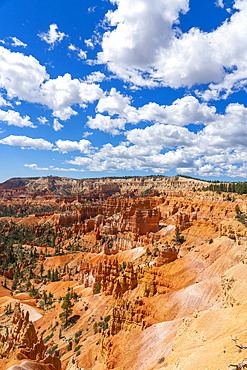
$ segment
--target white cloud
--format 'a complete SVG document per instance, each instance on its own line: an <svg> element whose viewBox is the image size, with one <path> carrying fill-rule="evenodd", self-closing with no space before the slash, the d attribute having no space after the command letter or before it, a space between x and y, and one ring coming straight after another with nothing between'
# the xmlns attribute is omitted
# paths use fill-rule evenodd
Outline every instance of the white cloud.
<svg viewBox="0 0 247 370"><path fill-rule="evenodd" d="M104 20L111 27L104 33L102 41L102 52L98 53L98 63L107 64L109 70L116 74L118 78L130 82L136 86L154 87L160 85L174 88L185 87L191 87L198 84L211 84L206 92L200 91L199 93L205 100L221 98L222 92L224 99L235 90L243 89L247 91L247 67L245 41L247 37L247 1L235 0L234 7L236 11L215 30L207 33L192 27L186 34L174 26L179 23L179 16L180 12L186 13L189 9L189 2L185 0L155 0L151 2L147 0L140 0L134 4L129 0L110 0L117 6L116 10L108 12ZM222 0L217 0L217 4L221 7L225 5Z"/></svg>
<svg viewBox="0 0 247 370"><path fill-rule="evenodd" d="M77 49L75 45L71 44L70 44L68 48L68 49L72 51L76 51Z"/></svg>
<svg viewBox="0 0 247 370"><path fill-rule="evenodd" d="M217 7L221 7L223 10L224 6L223 0L216 0L216 5Z"/></svg>
<svg viewBox="0 0 247 370"><path fill-rule="evenodd" d="M124 130L125 126L126 120L121 118L112 119L111 117L102 115L101 114L97 114L95 118L88 116L87 126L91 128L92 129L99 129L99 130L104 132L109 133L114 136L115 135L117 135L121 132L118 130Z"/></svg>
<svg viewBox="0 0 247 370"><path fill-rule="evenodd" d="M77 55L79 59L87 59L87 52L86 52L72 44L70 44L68 48L69 50L73 52L77 52Z"/></svg>
<svg viewBox="0 0 247 370"><path fill-rule="evenodd" d="M81 172L84 170L73 168L61 168L52 166L46 167L38 167L37 164L24 164L24 167L27 167L33 170L42 171L51 171L68 172Z"/></svg>
<svg viewBox="0 0 247 370"><path fill-rule="evenodd" d="M55 118L53 122L53 128L55 131L59 131L60 130L64 127L58 120L58 119Z"/></svg>
<svg viewBox="0 0 247 370"><path fill-rule="evenodd" d="M94 7L89 7L88 10L89 13L95 12L95 9L98 7L96 6L92 6Z"/></svg>
<svg viewBox="0 0 247 370"><path fill-rule="evenodd" d="M38 167L37 164L25 164L22 166L27 167L33 170L38 170L47 171L50 169L46 167Z"/></svg>
<svg viewBox="0 0 247 370"><path fill-rule="evenodd" d="M94 45L92 39L86 39L88 40L85 39L84 41L87 47L93 49L94 49Z"/></svg>
<svg viewBox="0 0 247 370"><path fill-rule="evenodd" d="M216 111L216 107L209 107L206 103L201 104L197 99L192 96L186 96L182 98L175 101L169 106L161 106L155 103L151 103L139 108L135 113L133 110L129 110L129 121L132 122L131 117L133 120L133 124L143 120L148 121L154 121L162 123L166 123L175 125L180 126L185 126L191 123L197 124L201 123L206 124L210 122L215 119Z"/></svg>
<svg viewBox="0 0 247 370"><path fill-rule="evenodd" d="M9 106L7 105L11 106L11 103L6 101L2 96L0 93L0 106Z"/></svg>
<svg viewBox="0 0 247 370"><path fill-rule="evenodd" d="M15 37L11 37L11 38L13 41L13 43L11 45L15 47L21 46L22 47L26 48L27 46L28 45L24 43Z"/></svg>
<svg viewBox="0 0 247 370"><path fill-rule="evenodd" d="M103 94L101 88L96 84L84 82L78 79L72 79L70 73L63 76L59 76L55 79L50 79L46 71L45 67L40 65L38 61L33 56L26 56L21 53L11 52L0 45L0 88L5 89L10 99L17 97L22 100L32 103L38 103L44 105L53 111L53 115L62 120L66 120L78 113L70 107L76 105L85 106L85 104L90 103L100 98Z"/></svg>
<svg viewBox="0 0 247 370"><path fill-rule="evenodd" d="M189 0L176 0L172 1L162 0L154 0L151 2L148 0L141 0L133 4L132 0L111 0L111 2L117 5L116 11L109 11L106 16L106 21L110 26L115 28L111 31L108 31L103 35L102 46L103 51L98 54L99 62L107 64L111 71L127 80L130 79L137 85L143 83L143 79L139 72L147 70L154 65L156 57L161 48L167 48L169 45L174 34L172 27L174 23L178 23L179 12L186 13L189 9Z"/></svg>
<svg viewBox="0 0 247 370"><path fill-rule="evenodd" d="M87 59L87 52L86 52L81 49L80 48L78 53L79 54L77 54L80 59Z"/></svg>
<svg viewBox="0 0 247 370"><path fill-rule="evenodd" d="M52 150L53 148L53 144L41 138L35 139L30 138L25 136L21 136L11 135L1 140L0 139L0 144L8 145L13 146L19 146L23 148L37 149L44 150Z"/></svg>
<svg viewBox="0 0 247 370"><path fill-rule="evenodd" d="M30 121L30 117L29 116L21 117L20 113L12 110L4 111L0 109L0 120L10 126L13 125L13 126L22 127L30 127L35 128L36 126Z"/></svg>
<svg viewBox="0 0 247 370"><path fill-rule="evenodd" d="M162 0L154 0L151 2L147 0L141 0L135 3L130 0L111 0L111 2L117 4L118 8L114 11L109 11L105 17L111 27L117 27L112 31L108 31L104 34L102 44L103 52L99 54L99 58L106 63L110 63L129 66L137 68L148 67L153 64L156 54L160 47L167 47L173 35L172 26L177 20L180 12L186 13L189 9L189 1L185 0L176 0L172 1Z"/></svg>
<svg viewBox="0 0 247 370"><path fill-rule="evenodd" d="M93 135L93 132L84 132L83 135L84 138L88 138L86 137Z"/></svg>
<svg viewBox="0 0 247 370"><path fill-rule="evenodd" d="M47 32L39 33L38 36L42 39L40 40L44 41L50 45L51 45L51 48L53 48L55 44L62 41L64 37L69 37L65 33L58 31L58 26L55 24L51 24L48 31Z"/></svg>
<svg viewBox="0 0 247 370"><path fill-rule="evenodd" d="M106 79L106 76L102 73L99 71L95 71L97 72L92 72L91 74L87 76L86 80L88 83L101 82Z"/></svg>
<svg viewBox="0 0 247 370"><path fill-rule="evenodd" d="M71 74L66 74L63 76L58 76L58 78L53 80L51 79L42 84L39 94L38 98L42 103L50 108L54 111L53 115L63 120L69 119L73 115L79 114L71 108L71 104L72 105L78 104L82 106L86 103L91 103L96 100L102 96L102 91L98 85L94 84L90 84L81 81L77 79L71 79Z"/></svg>
<svg viewBox="0 0 247 370"><path fill-rule="evenodd" d="M125 133L127 141L123 142L116 146L109 143L104 145L101 149L92 151L84 157L77 156L66 162L75 165L85 167L91 171L141 170L139 171L151 170L156 173L165 173L173 169L180 173L203 176L220 176L241 177L246 178L247 159L247 129L246 125L247 115L247 108L240 104L229 104L226 108L224 114L218 114L213 107L198 103L197 99L190 97L180 99L170 106L164 106L168 123L160 123L157 118L156 123L143 129L136 128ZM182 127L190 122L198 123L202 120L203 126L197 133L192 132L186 127ZM107 129L112 130L113 126ZM108 121L112 118L108 116Z"/></svg>
<svg viewBox="0 0 247 370"><path fill-rule="evenodd" d="M189 146L197 144L197 136L186 128L173 126L174 125L154 124L156 125L149 126L144 129L135 129L127 132L126 135L128 141L141 147L148 145L161 145L167 148L171 148L175 146Z"/></svg>
<svg viewBox="0 0 247 370"><path fill-rule="evenodd" d="M56 143L57 146L62 153L65 153L78 150L83 153L89 154L92 148L92 145L90 141L83 139L78 142L77 141L63 140L59 139Z"/></svg>
<svg viewBox="0 0 247 370"><path fill-rule="evenodd" d="M92 159L88 157L75 157L75 158L71 160L67 160L66 163L74 164L75 165L82 166L89 165L93 163L93 159Z"/></svg>
<svg viewBox="0 0 247 370"><path fill-rule="evenodd" d="M121 115L125 108L129 106L131 101L132 100L128 97L124 97L120 92L117 92L115 88L112 88L109 94L105 94L102 98L101 97L96 108L96 111L100 113L107 112L112 116L112 115L116 114Z"/></svg>
<svg viewBox="0 0 247 370"><path fill-rule="evenodd" d="M39 92L40 86L45 80L49 79L49 76L46 71L45 67L40 65L38 61L32 56L25 56L24 54L16 52L12 52L0 45L0 86L2 89L6 89L9 98L19 97L19 99L26 100L34 103L36 99L34 97Z"/></svg>
<svg viewBox="0 0 247 370"><path fill-rule="evenodd" d="M97 128L102 131L111 132L111 130L117 128L123 130L126 123L137 124L142 121L153 122L157 122L166 124L170 124L178 126L185 126L191 123L198 124L202 123L206 124L217 118L216 109L217 108L208 106L206 103L201 103L194 97L189 95L175 101L170 106L158 105L157 103L151 102L137 109L131 105L131 98L123 95L114 88L112 88L109 94L105 93L100 99L96 107L96 112L102 113L106 112L111 116L118 116L118 121L114 120L108 116L104 116L97 114L95 118L89 117L88 126L95 129Z"/></svg>
<svg viewBox="0 0 247 370"><path fill-rule="evenodd" d="M38 120L40 124L44 125L48 123L49 121L45 118L47 117L37 117L37 121Z"/></svg>

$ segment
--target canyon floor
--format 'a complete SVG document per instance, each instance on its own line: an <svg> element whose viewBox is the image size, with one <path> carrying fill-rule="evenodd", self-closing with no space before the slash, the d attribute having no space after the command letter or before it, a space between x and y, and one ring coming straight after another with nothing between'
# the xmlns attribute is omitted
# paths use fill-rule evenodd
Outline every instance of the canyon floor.
<svg viewBox="0 0 247 370"><path fill-rule="evenodd" d="M206 190L207 182L178 176L172 178L157 176L142 178L116 178L77 180L52 177L32 179L11 179L0 185L0 370L103 370L107 369L126 370L219 370L246 368L247 346L247 197L243 194Z"/></svg>

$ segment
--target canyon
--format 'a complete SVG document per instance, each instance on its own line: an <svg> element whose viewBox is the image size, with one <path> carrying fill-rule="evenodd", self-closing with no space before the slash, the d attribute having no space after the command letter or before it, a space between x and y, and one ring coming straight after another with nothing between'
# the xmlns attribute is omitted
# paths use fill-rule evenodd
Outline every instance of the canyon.
<svg viewBox="0 0 247 370"><path fill-rule="evenodd" d="M238 345L246 347L247 337L246 315L247 301L247 196L207 190L208 182L180 176L170 178L162 176L92 179L77 180L50 176L45 178L10 179L0 186L0 370L104 370L108 369L125 370L187 370L191 369L204 370L226 369L226 364L240 364L246 358L246 349L239 350Z"/></svg>

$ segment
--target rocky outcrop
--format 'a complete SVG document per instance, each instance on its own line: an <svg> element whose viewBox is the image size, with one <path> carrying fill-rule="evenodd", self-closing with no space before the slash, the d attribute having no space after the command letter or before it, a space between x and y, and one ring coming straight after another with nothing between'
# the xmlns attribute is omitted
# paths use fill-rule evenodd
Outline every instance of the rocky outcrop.
<svg viewBox="0 0 247 370"><path fill-rule="evenodd" d="M7 278L13 280L14 275L14 271L13 268L9 268L9 269L3 272L3 275Z"/></svg>
<svg viewBox="0 0 247 370"><path fill-rule="evenodd" d="M143 330L150 325L148 325L145 320L145 316L146 317L152 314L148 311L146 307L143 307L144 303L142 299L136 299L133 301L125 300L121 297L118 297L116 303L113 307L109 324L110 334L115 335L121 330L129 331L138 330Z"/></svg>
<svg viewBox="0 0 247 370"><path fill-rule="evenodd" d="M193 221L196 221L197 219L197 214L195 211L191 213L182 212L178 212L176 216L177 216L176 222L175 226L178 226L180 231L182 231L187 229L192 225ZM193 211L193 206L192 209Z"/></svg>
<svg viewBox="0 0 247 370"><path fill-rule="evenodd" d="M117 260L112 261L114 262L104 260L103 264L101 261L94 267L86 262L81 262L78 281L78 284L83 286L84 288L88 287L92 287L94 292L98 283L100 284L100 291L105 295L112 295L115 297L117 297L119 293L124 294L127 290L131 290L136 287L137 283L137 275L134 271L133 265L129 262L125 268L125 269L120 266Z"/></svg>
<svg viewBox="0 0 247 370"><path fill-rule="evenodd" d="M163 245L160 250L158 256L156 260L156 266L159 267L165 264L169 263L173 261L178 258L177 257L179 252L177 248L175 246Z"/></svg>
<svg viewBox="0 0 247 370"><path fill-rule="evenodd" d="M241 239L245 241L247 240L247 229L245 225L244 225L240 222L236 220L227 220L220 223L219 228L219 236L226 236L230 238L231 239L237 240L241 240Z"/></svg>
<svg viewBox="0 0 247 370"><path fill-rule="evenodd" d="M13 356L18 360L28 359L34 361L44 364L48 364L52 365L54 370L61 370L61 363L58 357L56 356L47 355L46 352L47 347L43 343L42 337L38 340L36 332L33 323L29 319L29 314L28 310L25 315L23 310L21 312L20 303L17 302L15 305L10 331L6 331L5 335L0 335L0 359L9 358Z"/></svg>
<svg viewBox="0 0 247 370"><path fill-rule="evenodd" d="M233 307L235 302L235 299L231 293L232 288L235 281L236 280L232 277L226 277L224 274L221 278L221 293L222 303L223 307L227 308L228 307Z"/></svg>
<svg viewBox="0 0 247 370"><path fill-rule="evenodd" d="M74 356L72 356L69 361L67 365L66 370L84 370L84 368L80 368L78 365L78 363L76 359L75 360Z"/></svg>
<svg viewBox="0 0 247 370"><path fill-rule="evenodd" d="M138 266L134 269L133 263L127 263L125 266L118 263L117 259L113 260L106 260L102 263L100 260L97 265L93 266L87 262L81 262L78 280L78 284L84 286L82 288L91 287L94 293L98 283L101 292L105 295L113 295L116 299L119 295L123 295L126 291L135 289L138 285L141 287L140 292L141 297L151 297L157 293L155 276L151 267L147 265L143 266Z"/></svg>

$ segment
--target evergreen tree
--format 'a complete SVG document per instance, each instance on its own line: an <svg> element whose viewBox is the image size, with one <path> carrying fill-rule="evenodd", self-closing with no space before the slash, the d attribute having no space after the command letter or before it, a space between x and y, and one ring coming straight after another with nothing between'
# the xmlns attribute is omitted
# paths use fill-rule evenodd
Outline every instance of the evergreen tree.
<svg viewBox="0 0 247 370"><path fill-rule="evenodd" d="M15 272L13 281L12 286L12 290L15 290L17 288L18 282L18 278L16 273Z"/></svg>
<svg viewBox="0 0 247 370"><path fill-rule="evenodd" d="M72 305L69 293L67 293L64 299L63 303L61 307L63 310L63 311L60 315L61 320L64 322L65 322L65 326L67 325L69 316L71 315L73 310L72 309L73 305Z"/></svg>
<svg viewBox="0 0 247 370"><path fill-rule="evenodd" d="M43 292L43 299L45 304L47 304L48 297L45 289Z"/></svg>
<svg viewBox="0 0 247 370"><path fill-rule="evenodd" d="M51 271L52 270L48 269L47 274L47 279L50 280L51 280Z"/></svg>
<svg viewBox="0 0 247 370"><path fill-rule="evenodd" d="M52 305L53 294L50 292L49 293L48 300L48 304L51 305Z"/></svg>
<svg viewBox="0 0 247 370"><path fill-rule="evenodd" d="M40 267L40 271L41 279L44 271L43 263L42 262Z"/></svg>
<svg viewBox="0 0 247 370"><path fill-rule="evenodd" d="M235 207L235 211L237 214L241 213L240 209L238 205L238 203Z"/></svg>
<svg viewBox="0 0 247 370"><path fill-rule="evenodd" d="M174 241L177 243L183 243L184 241L184 236L182 236L179 230L179 226L177 226L175 232L175 236L173 240Z"/></svg>

